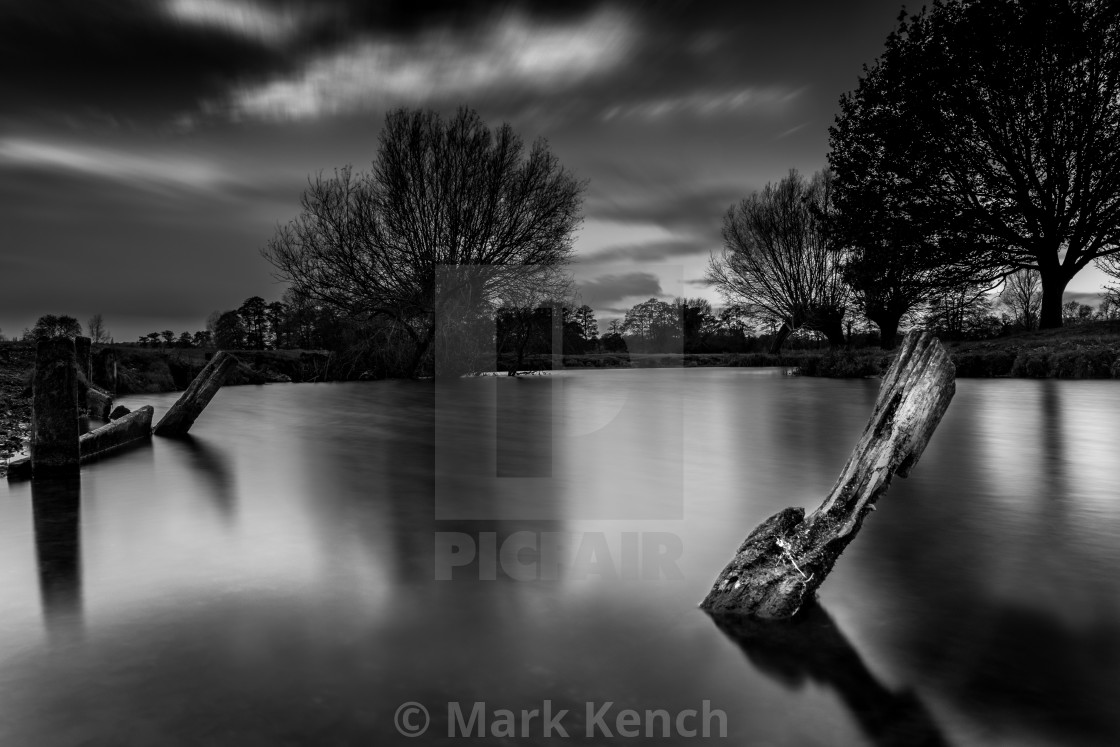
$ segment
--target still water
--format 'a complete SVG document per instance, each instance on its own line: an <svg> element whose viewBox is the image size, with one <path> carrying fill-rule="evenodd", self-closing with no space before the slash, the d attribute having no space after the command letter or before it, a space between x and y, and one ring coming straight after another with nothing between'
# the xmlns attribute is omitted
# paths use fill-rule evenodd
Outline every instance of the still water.
<svg viewBox="0 0 1120 747"><path fill-rule="evenodd" d="M827 493L869 415L879 382L798 379L759 369L569 371L553 377L471 379L437 388L430 382L275 385L224 389L185 440L155 439L151 445L83 468L80 481L0 485L0 745L344 745L461 743L461 712L491 743L636 742L652 734L668 745L703 741L748 745L1107 745L1120 743L1120 385L1110 382L964 380L922 460L908 480L897 480L822 588L821 605L799 629L770 631L716 624L695 607L749 529L789 504L813 506ZM158 419L175 394L124 399L130 407L153 403ZM502 708L517 712L517 740L504 739ZM548 708L562 732L520 713ZM406 739L397 731L426 725L423 736Z"/></svg>

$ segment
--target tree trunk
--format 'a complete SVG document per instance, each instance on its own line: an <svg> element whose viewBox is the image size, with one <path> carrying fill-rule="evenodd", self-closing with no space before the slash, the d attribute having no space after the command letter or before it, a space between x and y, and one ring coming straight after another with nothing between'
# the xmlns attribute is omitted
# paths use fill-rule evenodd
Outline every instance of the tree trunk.
<svg viewBox="0 0 1120 747"><path fill-rule="evenodd" d="M889 350L894 348L897 342L897 333L902 315L884 311L868 317L879 327L880 333L880 347L884 350Z"/></svg>
<svg viewBox="0 0 1120 747"><path fill-rule="evenodd" d="M884 379L869 423L827 499L808 517L803 508L787 508L766 520L748 536L721 574L700 606L712 613L748 615L768 619L790 619L814 594L889 484L893 473L906 477L918 460L955 392L953 363L944 348L927 332L909 333Z"/></svg>
<svg viewBox="0 0 1120 747"><path fill-rule="evenodd" d="M1063 294L1070 278L1064 276L1060 268L1049 268L1045 270L1039 270L1042 284L1042 295L1039 319L1039 329L1061 328L1063 324L1062 315Z"/></svg>
<svg viewBox="0 0 1120 747"><path fill-rule="evenodd" d="M776 333L774 338L771 343L769 350L769 354L778 354L784 343L792 333L793 330L788 323L783 323Z"/></svg>

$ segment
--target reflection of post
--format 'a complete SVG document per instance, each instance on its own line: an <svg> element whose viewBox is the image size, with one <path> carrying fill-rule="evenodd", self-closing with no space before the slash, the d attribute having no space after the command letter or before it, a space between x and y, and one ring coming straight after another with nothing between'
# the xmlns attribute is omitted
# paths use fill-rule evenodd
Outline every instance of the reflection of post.
<svg viewBox="0 0 1120 747"><path fill-rule="evenodd" d="M47 629L52 634L80 628L82 616L80 522L80 477L74 476L47 480L35 479L31 485L34 529L42 605Z"/></svg>
<svg viewBox="0 0 1120 747"><path fill-rule="evenodd" d="M877 680L825 610L816 603L810 603L790 622L768 622L741 616L712 616L722 632L739 645L745 655L759 670L792 688L811 680L833 687L848 707L870 740L881 747L943 747L948 744L923 704L912 691L892 692Z"/></svg>

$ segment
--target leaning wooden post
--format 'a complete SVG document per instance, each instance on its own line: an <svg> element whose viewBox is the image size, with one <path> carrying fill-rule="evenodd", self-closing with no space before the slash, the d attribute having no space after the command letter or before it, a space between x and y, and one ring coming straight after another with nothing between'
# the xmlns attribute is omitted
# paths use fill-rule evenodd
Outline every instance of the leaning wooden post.
<svg viewBox="0 0 1120 747"><path fill-rule="evenodd" d="M186 434L203 410L221 387L227 375L238 363L236 357L224 351L219 351L194 379L186 390L157 424L153 431L155 435L173 436Z"/></svg>
<svg viewBox="0 0 1120 747"><path fill-rule="evenodd" d="M70 475L79 473L79 433L75 344L73 339L66 337L56 337L39 341L36 348L36 359L33 380L32 421L30 450L32 476L59 475Z"/></svg>
<svg viewBox="0 0 1120 747"><path fill-rule="evenodd" d="M955 392L955 367L941 344L927 332L908 334L895 360L883 380L874 410L861 438L827 499L807 518L802 507L787 508L766 520L748 536L721 574L700 606L711 613L747 615L767 619L791 618L817 590L878 499L886 491L894 473L905 478L917 462Z"/></svg>

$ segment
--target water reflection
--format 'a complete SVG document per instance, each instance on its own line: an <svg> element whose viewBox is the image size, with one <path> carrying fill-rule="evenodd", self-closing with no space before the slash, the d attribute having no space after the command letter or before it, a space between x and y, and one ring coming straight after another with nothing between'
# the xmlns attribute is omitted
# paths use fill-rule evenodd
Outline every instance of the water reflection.
<svg viewBox="0 0 1120 747"><path fill-rule="evenodd" d="M917 695L909 691L894 692L879 682L824 608L817 604L810 604L791 622L764 622L736 616L713 616L713 620L721 631L736 643L754 666L792 690L800 689L808 680L832 687L847 706L871 742L882 747L945 747L949 744Z"/></svg>
<svg viewBox="0 0 1120 747"><path fill-rule="evenodd" d="M65 640L80 632L82 625L82 564L80 535L81 489L80 476L35 480L31 484L32 509L40 592L44 622L51 639Z"/></svg>
<svg viewBox="0 0 1120 747"><path fill-rule="evenodd" d="M222 454L217 448L190 434L185 434L175 438L172 442L181 444L190 456L190 464L207 483L209 487L207 491L220 515L227 520L232 519L235 513L237 500L236 485L228 457Z"/></svg>

